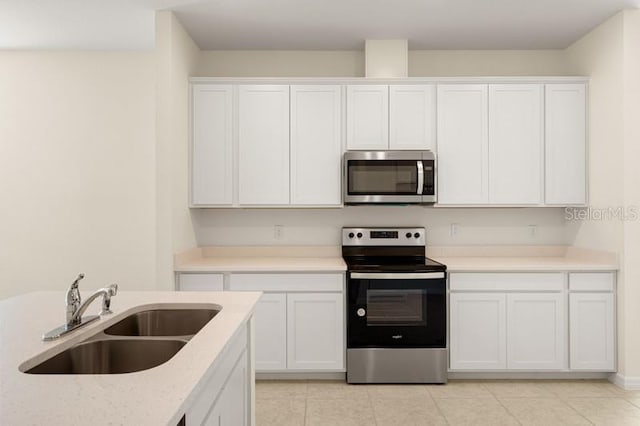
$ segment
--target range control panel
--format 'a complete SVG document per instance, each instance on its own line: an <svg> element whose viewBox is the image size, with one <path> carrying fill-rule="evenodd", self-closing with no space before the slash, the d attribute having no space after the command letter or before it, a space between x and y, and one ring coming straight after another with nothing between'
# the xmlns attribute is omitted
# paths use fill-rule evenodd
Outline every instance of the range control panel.
<svg viewBox="0 0 640 426"><path fill-rule="evenodd" d="M342 246L424 246L426 241L425 228L416 228L412 227L400 228L356 228L346 227L342 229Z"/></svg>

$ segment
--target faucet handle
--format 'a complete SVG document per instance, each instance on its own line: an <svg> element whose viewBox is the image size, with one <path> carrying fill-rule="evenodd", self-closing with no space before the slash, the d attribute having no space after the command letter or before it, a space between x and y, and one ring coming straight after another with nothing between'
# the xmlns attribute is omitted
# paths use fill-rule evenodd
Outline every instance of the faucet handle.
<svg viewBox="0 0 640 426"><path fill-rule="evenodd" d="M80 273L74 281L71 286L73 287L77 287L80 280L84 279L85 276L84 273Z"/></svg>

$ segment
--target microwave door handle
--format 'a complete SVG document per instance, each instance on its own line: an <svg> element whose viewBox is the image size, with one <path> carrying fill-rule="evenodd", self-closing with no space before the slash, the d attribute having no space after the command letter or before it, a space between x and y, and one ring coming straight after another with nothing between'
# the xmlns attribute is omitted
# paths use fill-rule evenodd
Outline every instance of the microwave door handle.
<svg viewBox="0 0 640 426"><path fill-rule="evenodd" d="M417 192L415 192L419 195L422 195L423 191L424 181L424 169L422 161L418 160L416 164L417 166Z"/></svg>

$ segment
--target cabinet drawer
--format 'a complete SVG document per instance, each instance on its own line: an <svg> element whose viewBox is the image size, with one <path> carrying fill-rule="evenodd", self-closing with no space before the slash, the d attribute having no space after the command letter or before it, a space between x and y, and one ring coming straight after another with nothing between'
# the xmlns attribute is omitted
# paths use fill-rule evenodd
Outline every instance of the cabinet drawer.
<svg viewBox="0 0 640 426"><path fill-rule="evenodd" d="M230 277L230 290L243 291L274 291L291 292L326 291L341 292L343 289L343 281L344 279L342 274L232 274Z"/></svg>
<svg viewBox="0 0 640 426"><path fill-rule="evenodd" d="M223 291L223 274L191 274L179 273L179 285L178 289L181 291Z"/></svg>
<svg viewBox="0 0 640 426"><path fill-rule="evenodd" d="M571 273L569 276L569 291L601 291L614 292L614 272L604 272L602 273Z"/></svg>
<svg viewBox="0 0 640 426"><path fill-rule="evenodd" d="M565 278L563 273L450 273L450 291L562 291L564 287L564 282Z"/></svg>

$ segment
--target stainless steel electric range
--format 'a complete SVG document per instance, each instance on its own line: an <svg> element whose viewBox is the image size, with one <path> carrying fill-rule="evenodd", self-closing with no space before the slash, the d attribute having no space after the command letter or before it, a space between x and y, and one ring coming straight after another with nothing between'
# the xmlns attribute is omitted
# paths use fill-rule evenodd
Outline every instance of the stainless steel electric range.
<svg viewBox="0 0 640 426"><path fill-rule="evenodd" d="M342 254L347 264L347 383L447 383L448 352L446 339L447 321L446 282L446 266L425 257L425 228L342 228Z"/></svg>

